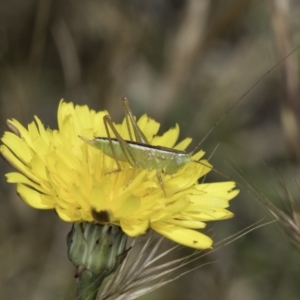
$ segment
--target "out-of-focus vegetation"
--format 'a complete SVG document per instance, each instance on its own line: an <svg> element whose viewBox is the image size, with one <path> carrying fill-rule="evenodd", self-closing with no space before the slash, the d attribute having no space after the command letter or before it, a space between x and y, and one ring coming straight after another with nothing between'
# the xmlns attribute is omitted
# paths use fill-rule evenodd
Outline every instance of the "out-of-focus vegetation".
<svg viewBox="0 0 300 300"><path fill-rule="evenodd" d="M95 110L108 109L114 121L120 121L122 116L121 97L128 97L135 115L146 113L161 122L164 130L179 122L182 137L192 136L196 144L239 98L263 75L300 43L300 2L285 0L256 1L244 0L151 0L90 0L84 1L26 0L13 0L0 2L0 130L4 132L6 118L15 118L24 124L30 123L37 114L48 127L56 128L56 111L61 98L79 104L86 104ZM299 115L298 70L300 50L298 50L271 73L235 107L203 142L202 147L210 155L219 144L211 160L217 170L236 180L242 181L231 167L235 165L245 173L251 182L276 204L282 205L280 198L271 185L276 182L264 165L277 170L297 198L299 193L293 180L298 176L299 158L299 144L298 119ZM66 257L65 237L71 225L63 223L52 211L38 211L26 206L16 195L15 186L5 183L4 174L13 169L1 159L0 194L0 299L40 300L73 299L74 293L73 267ZM201 261L217 261L212 265L201 268L143 299L201 299L260 300L299 299L300 255L280 231L278 226L270 225L252 232ZM222 239L268 216L259 201L242 189L240 196L232 202L231 210L236 214L234 219L212 224L210 234ZM216 172L207 180L228 180Z"/></svg>

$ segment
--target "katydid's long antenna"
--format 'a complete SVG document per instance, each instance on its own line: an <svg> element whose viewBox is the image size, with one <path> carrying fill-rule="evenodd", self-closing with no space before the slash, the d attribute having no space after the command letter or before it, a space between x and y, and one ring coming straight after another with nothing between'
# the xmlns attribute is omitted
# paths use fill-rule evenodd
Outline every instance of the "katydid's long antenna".
<svg viewBox="0 0 300 300"><path fill-rule="evenodd" d="M237 100L225 113L213 126L205 135L201 140L199 144L195 147L191 154L194 154L200 146L206 139L211 133L227 116L249 93L267 76L279 66L285 60L300 48L300 45L299 45L295 48L288 54L278 62L270 69L259 79Z"/></svg>

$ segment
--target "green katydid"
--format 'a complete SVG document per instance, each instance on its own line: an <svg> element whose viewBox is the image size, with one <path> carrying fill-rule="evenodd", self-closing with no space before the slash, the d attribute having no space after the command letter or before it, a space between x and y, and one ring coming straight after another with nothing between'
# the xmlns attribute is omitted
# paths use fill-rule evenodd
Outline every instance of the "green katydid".
<svg viewBox="0 0 300 300"><path fill-rule="evenodd" d="M165 193L161 174L164 172L167 174L174 174L182 168L186 164L190 162L199 162L192 159L192 156L196 151L199 145L190 153L170 148L150 145L146 137L137 124L130 107L127 99L123 97L122 102L123 107L130 140L124 140L116 129L111 119L107 114L103 119L107 135L107 137L97 137L92 140L88 140L83 137L80 138L97 148L103 151L104 154L115 159L118 168L116 171L121 171L120 161L127 162L134 168L134 172L137 168L153 170L156 170L156 174L159 183ZM132 127L136 141L133 141L131 130ZM109 127L115 136L115 138L111 138Z"/></svg>
<svg viewBox="0 0 300 300"><path fill-rule="evenodd" d="M156 169L158 181L165 193L161 176L162 171L169 174L174 174L182 168L186 164L190 162L201 163L192 159L192 157L202 143L210 134L226 117L267 75L275 69L288 57L300 48L300 44L281 60L277 63L250 87L224 114L205 135L197 146L192 152L188 153L170 148L157 146L153 146L148 143L147 139L137 124L129 106L127 99L123 98L122 102L125 114L130 140L131 141L125 140L119 134L108 115L103 118L108 137L97 137L93 140L88 140L82 136L82 139L95 147L103 151L103 153L115 159L119 170L122 170L119 161L128 162L134 169L138 168L147 169ZM110 138L109 128L110 127L116 138ZM132 140L131 127L135 136L136 142Z"/></svg>

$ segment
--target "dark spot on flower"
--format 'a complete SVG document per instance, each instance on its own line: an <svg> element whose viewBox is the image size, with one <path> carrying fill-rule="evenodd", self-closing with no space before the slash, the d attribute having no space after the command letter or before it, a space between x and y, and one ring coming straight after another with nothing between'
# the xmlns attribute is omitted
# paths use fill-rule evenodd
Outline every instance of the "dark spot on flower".
<svg viewBox="0 0 300 300"><path fill-rule="evenodd" d="M94 220L101 224L106 224L110 222L110 213L108 211L104 210L97 212L93 207L91 210L91 214Z"/></svg>

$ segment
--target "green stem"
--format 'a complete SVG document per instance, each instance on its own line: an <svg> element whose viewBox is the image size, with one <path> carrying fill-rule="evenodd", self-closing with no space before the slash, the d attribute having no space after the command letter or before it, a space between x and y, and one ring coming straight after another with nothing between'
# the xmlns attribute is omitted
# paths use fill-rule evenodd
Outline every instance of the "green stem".
<svg viewBox="0 0 300 300"><path fill-rule="evenodd" d="M98 290L101 285L102 282L105 277L101 276L96 276L92 274L89 270L84 270L81 274L77 279L77 295L76 299L79 300L94 300L96 299Z"/></svg>

